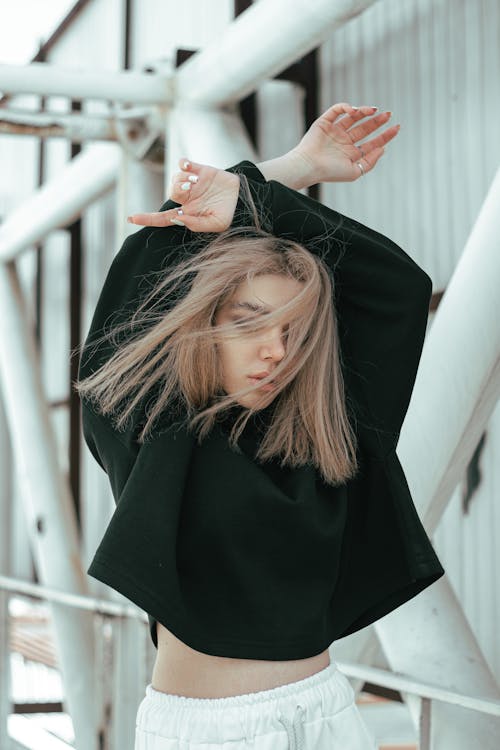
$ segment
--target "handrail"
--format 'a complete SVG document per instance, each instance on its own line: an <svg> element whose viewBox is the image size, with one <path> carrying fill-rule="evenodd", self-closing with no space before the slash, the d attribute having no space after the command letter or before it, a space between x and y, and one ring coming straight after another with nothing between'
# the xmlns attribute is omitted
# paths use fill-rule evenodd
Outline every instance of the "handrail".
<svg viewBox="0 0 500 750"><path fill-rule="evenodd" d="M381 686L416 695L422 698L437 700L466 708L493 715L500 716L500 701L468 695L417 680L407 675L361 664L335 660L340 670L349 676L373 683Z"/></svg>
<svg viewBox="0 0 500 750"><path fill-rule="evenodd" d="M98 614L103 614L113 617L130 617L148 622L147 615L134 605L117 603L94 597L66 592L6 576L0 575L0 590L3 589L63 604L77 608L93 611Z"/></svg>
<svg viewBox="0 0 500 750"><path fill-rule="evenodd" d="M465 694L415 679L407 675L357 663L334 660L340 670L348 676L385 687L416 695L423 699L433 699L491 715L500 716L500 701ZM65 592L9 577L0 575L0 589L44 599L114 617L132 617L147 622L147 614L133 605L124 605L93 597Z"/></svg>

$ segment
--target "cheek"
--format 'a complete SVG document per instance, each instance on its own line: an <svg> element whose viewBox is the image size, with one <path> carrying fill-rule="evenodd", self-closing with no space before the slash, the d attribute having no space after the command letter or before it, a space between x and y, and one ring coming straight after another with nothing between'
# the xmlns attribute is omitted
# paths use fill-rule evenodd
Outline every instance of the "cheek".
<svg viewBox="0 0 500 750"><path fill-rule="evenodd" d="M251 344L248 342L235 340L230 342L225 343L221 351L222 360L228 370L230 369L233 375L237 376L241 374L241 370L245 371L251 359Z"/></svg>

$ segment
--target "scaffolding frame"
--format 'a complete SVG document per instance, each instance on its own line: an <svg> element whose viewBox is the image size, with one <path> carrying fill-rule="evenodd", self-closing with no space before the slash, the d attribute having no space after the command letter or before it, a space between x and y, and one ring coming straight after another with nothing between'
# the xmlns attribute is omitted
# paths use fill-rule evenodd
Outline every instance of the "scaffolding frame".
<svg viewBox="0 0 500 750"><path fill-rule="evenodd" d="M87 147L52 180L39 189L0 225L0 370L8 430L21 483L24 510L37 569L44 585L80 596L88 595L88 585L80 560L74 511L67 482L58 466L55 441L41 384L40 367L16 269L16 259L25 249L81 214L83 210L118 181L117 246L128 231L123 210L132 195L131 170L148 172L116 143L100 143ZM99 74L64 71L49 65L0 66L0 89L7 93L68 94L72 99L90 97L157 106L164 119L166 144L165 194L179 157L187 153L195 160L224 166L244 158L257 158L234 105L258 85L327 39L335 28L372 5L375 0L317 0L313 8L308 0L294 0L294 12L290 12L290 0L267 0L251 7L228 26L223 39L194 55L176 71L143 76L137 73ZM500 267L495 241L500 228L495 209L500 197L500 178L497 174L427 336L416 384L397 450L428 533L432 534L497 400L500 386L500 331L492 322L500 318L497 290ZM370 662L379 646L392 669L417 678L424 673L429 682L444 688L462 684L492 702L500 700L500 690L446 576L419 596L365 630L359 639L341 646L352 662ZM60 663L78 750L98 750L108 729L100 708L92 704L95 648L92 615L50 598ZM475 745L490 750L500 725L497 715L476 714L473 719L456 704L440 702L433 709L433 726L452 750L466 750ZM122 670L127 682L123 707L132 705L127 681L133 681L136 669L128 669L127 643L138 635L132 628L122 635ZM129 737L134 718L117 703L117 714L123 718L121 736L115 734L116 747ZM408 687L406 698L417 725L419 709ZM411 631L417 645L409 649L409 641L394 635ZM2 681L0 699L4 716L8 697ZM466 394L466 408L459 408L456 393ZM9 492L5 491L0 513L5 517ZM5 618L5 594L0 595L0 611ZM463 303L478 290L474 306ZM461 346L450 346L458 329ZM431 445L426 435L438 435L441 439ZM81 645L77 656L73 653L75 639ZM5 728L0 726L0 740L5 738ZM434 378L436 366L444 377ZM282 21L279 26L271 22L278 16Z"/></svg>

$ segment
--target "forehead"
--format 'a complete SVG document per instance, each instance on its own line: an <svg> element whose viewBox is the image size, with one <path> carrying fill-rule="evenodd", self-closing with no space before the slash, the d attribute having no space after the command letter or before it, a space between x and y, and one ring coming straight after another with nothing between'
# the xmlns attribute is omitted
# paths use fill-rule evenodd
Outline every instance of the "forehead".
<svg viewBox="0 0 500 750"><path fill-rule="evenodd" d="M301 282L284 275L266 274L241 283L227 303L228 309L245 309L257 312L269 312L287 303L297 295L302 286Z"/></svg>

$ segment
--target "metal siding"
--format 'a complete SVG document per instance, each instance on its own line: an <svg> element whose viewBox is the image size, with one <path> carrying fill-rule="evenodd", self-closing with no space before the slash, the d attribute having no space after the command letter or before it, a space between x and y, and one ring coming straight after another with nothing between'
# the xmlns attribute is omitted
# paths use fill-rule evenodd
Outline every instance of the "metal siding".
<svg viewBox="0 0 500 750"><path fill-rule="evenodd" d="M206 46L223 33L226 26L234 19L234 0L219 0L215 3L208 3L204 0L191 0L187 3L161 2L157 0L137 0L133 4L131 29L132 33L131 56L131 67L139 69L152 62L162 60L173 66L175 65L175 49L199 49Z"/></svg>
<svg viewBox="0 0 500 750"><path fill-rule="evenodd" d="M498 91L500 7L495 0L482 0L473 3L460 0L387 0L373 5L365 13L334 32L321 49L321 112L336 101L349 101L354 104L374 104L393 111L392 121L402 123L401 131L394 143L389 145L374 173L357 182L322 186L322 201L388 235L408 251L433 279L434 291L443 289L451 277L498 164L500 147L494 129L499 109ZM500 515L496 490L500 465L499 408L489 422L488 439L481 457L482 482L471 503L469 515L462 514L461 487L456 490L435 537L436 549L495 674L500 676L500 596L494 573L500 568Z"/></svg>

